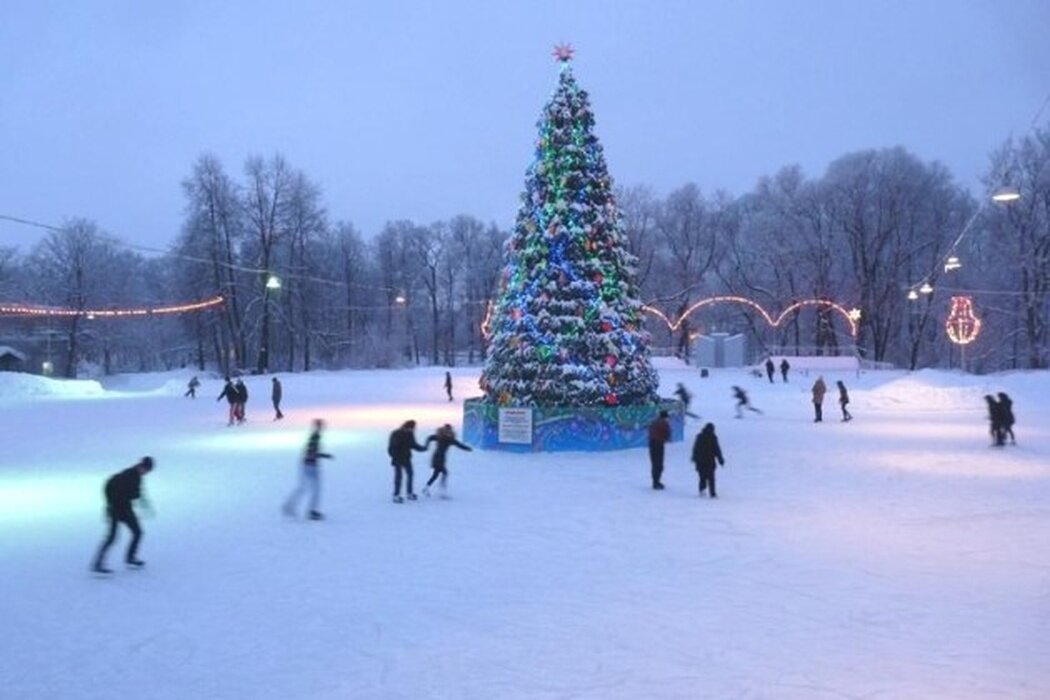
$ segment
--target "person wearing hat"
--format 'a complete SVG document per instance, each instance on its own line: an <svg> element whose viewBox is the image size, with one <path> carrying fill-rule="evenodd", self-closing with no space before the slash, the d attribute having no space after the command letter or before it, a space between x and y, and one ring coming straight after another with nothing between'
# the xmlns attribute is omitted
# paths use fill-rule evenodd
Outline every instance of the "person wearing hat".
<svg viewBox="0 0 1050 700"><path fill-rule="evenodd" d="M657 490L663 490L664 486L661 481L664 465L665 444L671 440L671 430L667 410L660 410L658 417L648 427L648 444L651 467L652 489Z"/></svg>
<svg viewBox="0 0 1050 700"><path fill-rule="evenodd" d="M129 567L140 568L145 564L137 558L137 550L143 534L131 502L141 498L141 483L143 475L151 471L154 465L153 459L147 455L134 465L115 474L106 481L104 489L109 523L108 533L97 553L92 568L94 572L104 574L113 573L105 565L105 556L116 537L118 523L124 523L133 535L124 559Z"/></svg>

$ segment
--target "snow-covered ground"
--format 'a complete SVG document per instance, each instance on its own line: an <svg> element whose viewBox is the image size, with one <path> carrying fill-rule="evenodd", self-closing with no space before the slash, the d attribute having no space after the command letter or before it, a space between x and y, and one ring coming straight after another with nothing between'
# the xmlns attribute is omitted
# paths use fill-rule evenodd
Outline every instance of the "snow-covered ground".
<svg viewBox="0 0 1050 700"><path fill-rule="evenodd" d="M420 421L420 439L443 422L460 423L460 397L475 393L476 369L453 370L457 402L444 399L442 369L283 375L286 420L271 422L268 378L251 377L247 425L227 428L218 379L206 376L197 400L182 398L187 372L70 383L0 373L0 592L0 697L18 699L510 698L861 698L1042 699L1050 697L1050 558L1050 376L1044 372L978 377L946 372L824 372L830 388L823 424L813 424L808 391L818 369L795 368L789 384L770 384L741 370L717 370L705 380L695 370L664 363L660 372L665 396L681 380L697 394L687 441L670 446L664 493L650 490L646 451L525 455L450 451L451 499L393 505L385 446L389 430L410 417ZM98 579L86 570L103 532L101 485L106 477L149 453L158 463L145 482L157 514L143 520L145 569ZM284 519L279 506L295 482L299 457L314 416L330 423L324 444L337 458L324 464L324 523ZM719 500L699 499L688 454L694 433L708 420L715 422L728 463L718 472ZM983 394L1002 390L1015 398L1018 447L990 448ZM731 384L744 385L763 414L734 420ZM843 377L851 390L854 422L839 423L833 381ZM417 490L429 474L427 455L417 455ZM108 559L120 563L125 532Z"/></svg>

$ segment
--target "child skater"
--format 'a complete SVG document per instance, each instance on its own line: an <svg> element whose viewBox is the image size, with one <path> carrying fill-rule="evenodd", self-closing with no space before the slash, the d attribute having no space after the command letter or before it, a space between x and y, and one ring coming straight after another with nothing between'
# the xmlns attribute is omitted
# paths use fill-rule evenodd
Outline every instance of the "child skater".
<svg viewBox="0 0 1050 700"><path fill-rule="evenodd" d="M423 489L424 496L431 497L430 487L440 478L441 498L447 498L446 488L447 480L446 455L450 446L455 446L466 451L472 451L472 447L459 442L456 438L454 430L450 424L445 424L426 439L425 446L429 448L430 442L435 442L437 446L431 460L431 466L433 473Z"/></svg>

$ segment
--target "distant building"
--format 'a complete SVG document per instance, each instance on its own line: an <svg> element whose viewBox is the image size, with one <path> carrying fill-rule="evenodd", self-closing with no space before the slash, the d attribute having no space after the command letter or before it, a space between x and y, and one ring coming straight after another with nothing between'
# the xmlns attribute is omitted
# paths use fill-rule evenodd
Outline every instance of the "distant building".
<svg viewBox="0 0 1050 700"><path fill-rule="evenodd" d="M21 371L27 358L26 355L8 346L0 346L0 371Z"/></svg>
<svg viewBox="0 0 1050 700"><path fill-rule="evenodd" d="M704 367L741 367L747 365L747 343L745 334L712 333L698 336L695 342L695 364Z"/></svg>

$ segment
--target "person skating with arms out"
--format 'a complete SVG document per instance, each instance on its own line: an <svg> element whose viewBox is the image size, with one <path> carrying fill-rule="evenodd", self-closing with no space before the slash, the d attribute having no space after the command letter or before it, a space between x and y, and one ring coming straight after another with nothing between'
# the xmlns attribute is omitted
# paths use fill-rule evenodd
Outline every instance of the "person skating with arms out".
<svg viewBox="0 0 1050 700"><path fill-rule="evenodd" d="M466 451L472 451L473 448L458 441L451 425L446 424L426 439L425 447L429 447L431 442L436 442L436 448L431 461L431 466L433 473L423 489L423 494L428 497L431 495L430 488L440 477L441 498L447 498L446 487L448 474L446 464L446 457L449 447L454 446Z"/></svg>
<svg viewBox="0 0 1050 700"><path fill-rule="evenodd" d="M308 518L312 520L321 520L325 516L319 511L320 499L320 459L333 459L333 455L322 451L320 446L321 434L325 427L324 421L316 418L313 422L313 431L309 437L303 459L299 482L297 486L289 496L282 509L285 515L293 518L296 514L296 510L299 501L304 492L309 491L310 495Z"/></svg>

